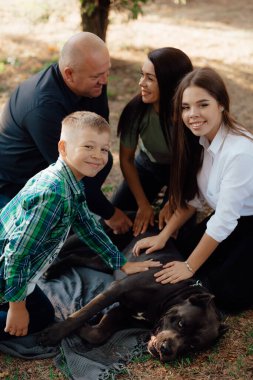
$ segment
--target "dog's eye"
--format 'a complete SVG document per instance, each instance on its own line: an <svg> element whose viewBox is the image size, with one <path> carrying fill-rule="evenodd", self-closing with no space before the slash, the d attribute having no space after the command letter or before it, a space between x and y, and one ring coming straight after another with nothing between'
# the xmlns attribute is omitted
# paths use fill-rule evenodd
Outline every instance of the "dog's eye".
<svg viewBox="0 0 253 380"><path fill-rule="evenodd" d="M178 327L183 328L181 327L185 327L184 326L183 320L179 320L178 325Z"/></svg>

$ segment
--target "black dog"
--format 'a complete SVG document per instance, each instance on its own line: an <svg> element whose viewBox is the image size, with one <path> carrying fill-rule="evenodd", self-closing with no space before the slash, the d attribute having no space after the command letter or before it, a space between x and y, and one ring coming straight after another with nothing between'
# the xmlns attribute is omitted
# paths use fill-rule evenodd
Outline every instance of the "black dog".
<svg viewBox="0 0 253 380"><path fill-rule="evenodd" d="M227 328L221 321L220 315L213 300L214 296L195 279L190 279L174 284L163 285L155 281L154 273L161 269L153 268L147 271L125 277L112 283L107 289L78 311L69 316L66 320L58 323L44 330L41 334L40 343L44 345L55 345L63 338L75 331L79 334L82 339L96 345L104 343L112 334L121 329L139 326L149 326L154 328L148 344L148 352L163 362L172 360L183 353L204 348L212 344L224 333ZM163 264L175 260L182 260L182 258L170 240L165 248L149 256ZM86 323L95 315L118 301L118 306L111 308L108 313L104 315L99 323L93 327ZM142 254L138 257L131 257L131 261L148 259L146 255ZM124 251L131 252L136 239Z"/></svg>

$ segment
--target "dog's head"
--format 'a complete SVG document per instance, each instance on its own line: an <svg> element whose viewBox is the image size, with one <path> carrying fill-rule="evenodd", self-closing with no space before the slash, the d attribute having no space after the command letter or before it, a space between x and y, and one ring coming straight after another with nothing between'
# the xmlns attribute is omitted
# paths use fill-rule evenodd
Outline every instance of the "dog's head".
<svg viewBox="0 0 253 380"><path fill-rule="evenodd" d="M159 321L148 343L148 350L150 354L163 362L171 361L180 355L186 352L199 350L208 346L215 342L219 336L223 335L227 328L221 321L213 300L214 296L208 293L192 295L181 303L174 306L165 313Z"/></svg>

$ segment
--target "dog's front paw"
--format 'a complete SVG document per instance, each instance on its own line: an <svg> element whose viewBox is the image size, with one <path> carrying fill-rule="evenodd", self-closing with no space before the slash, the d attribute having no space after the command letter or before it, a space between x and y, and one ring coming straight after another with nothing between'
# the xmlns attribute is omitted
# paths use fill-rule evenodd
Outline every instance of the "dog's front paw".
<svg viewBox="0 0 253 380"><path fill-rule="evenodd" d="M61 340L65 337L65 333L64 332L58 324L56 324L43 330L41 332L38 337L38 343L43 346L55 346L60 343Z"/></svg>

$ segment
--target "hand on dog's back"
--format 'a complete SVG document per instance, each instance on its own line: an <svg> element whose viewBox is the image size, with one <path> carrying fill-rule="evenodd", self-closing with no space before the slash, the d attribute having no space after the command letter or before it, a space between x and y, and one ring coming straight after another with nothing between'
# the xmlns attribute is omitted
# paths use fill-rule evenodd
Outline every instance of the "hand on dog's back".
<svg viewBox="0 0 253 380"><path fill-rule="evenodd" d="M159 262L161 261L154 261L151 259L152 260L148 260L139 262L128 262L123 266L121 268L122 271L128 275L146 271L150 269L148 268L160 267L163 265Z"/></svg>
<svg viewBox="0 0 253 380"><path fill-rule="evenodd" d="M163 239L160 235L155 235L153 236L149 236L137 241L133 248L133 255L135 256L139 256L142 250L146 249L145 253L148 254L152 253L161 249L164 248L165 245L167 241L167 239Z"/></svg>

